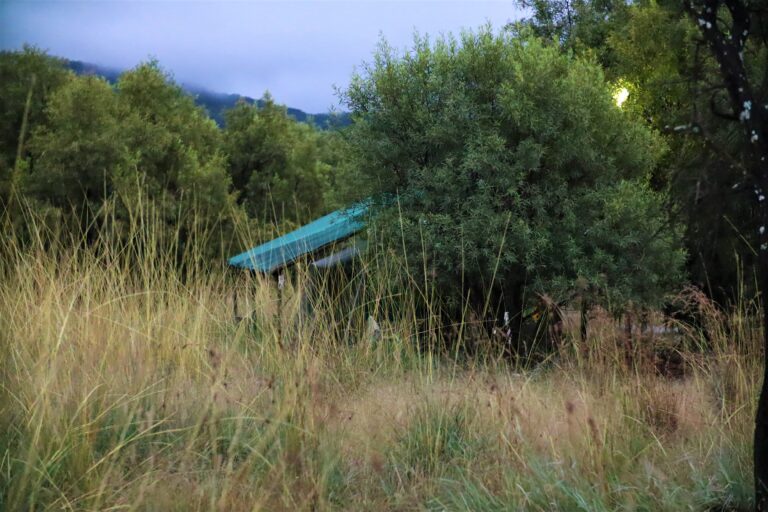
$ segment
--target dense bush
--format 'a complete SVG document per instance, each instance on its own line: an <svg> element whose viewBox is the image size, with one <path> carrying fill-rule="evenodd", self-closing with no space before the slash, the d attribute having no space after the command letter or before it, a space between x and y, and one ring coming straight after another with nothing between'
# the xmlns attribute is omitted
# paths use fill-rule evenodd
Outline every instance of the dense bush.
<svg viewBox="0 0 768 512"><path fill-rule="evenodd" d="M262 108L242 102L226 114L227 126L224 131L152 60L122 74L114 85L94 76L77 76L65 69L64 63L30 47L21 52L0 52L0 101L6 121L0 134L0 196L7 219L17 228L24 226L21 204L45 213L52 227L63 233L85 233L91 240L109 223L110 232L122 237L133 231L126 226L148 211L146 201L168 229L153 234L184 247L192 234L204 234L207 255L221 258L243 247L234 233L239 223L258 236L247 235L247 244L272 233L271 225L304 221L327 210L328 180L334 171L328 162L345 161L346 146L333 142L336 136L290 118L286 109L267 97Z"/></svg>
<svg viewBox="0 0 768 512"><path fill-rule="evenodd" d="M414 48L401 56L383 43L372 62L354 78L344 97L355 118L350 139L361 163L358 168L371 186L365 192L381 194L383 214L392 220L383 223L393 245L407 251L412 273L435 287L455 316L468 300L476 310L522 311L525 292L545 292L561 302L585 291L615 310L630 304L656 304L678 283L684 259L678 228L670 223L663 207L664 196L647 185L653 169L665 146L656 134L617 107L599 66L590 60L574 58L536 40L495 33L487 28L475 33L465 33L459 38L417 39Z"/></svg>
<svg viewBox="0 0 768 512"><path fill-rule="evenodd" d="M670 149L654 171L652 183L658 189L669 188L669 213L685 228L684 243L689 255L686 270L691 281L724 304L734 300L744 291L737 288L742 275L752 276L756 271L758 238L755 222L759 212L748 176L752 166L751 141L743 135L743 124L739 122L739 110L731 108L720 67L701 37L699 23L685 12L685 2L669 1L582 0L578 1L540 0L518 0L518 4L530 7L530 17L508 28L518 33L532 32L559 49L597 58L609 80L628 89L629 95L623 109L640 121L660 131ZM764 78L768 69L768 11L757 7L749 10L752 20L741 57L748 75L755 77L752 86L756 104L764 103L768 95L768 82ZM756 293L753 279L746 279L749 293ZM721 2L723 24L731 17Z"/></svg>
<svg viewBox="0 0 768 512"><path fill-rule="evenodd" d="M227 112L225 117L224 146L229 158L230 171L235 188L239 192L238 201L250 215L258 218L274 220L285 217L295 220L304 220L322 210L326 176L330 171L327 164L321 160L319 139L321 134L308 125L297 123L287 116L285 108L275 104L271 97L267 95L261 108L243 101Z"/></svg>
<svg viewBox="0 0 768 512"><path fill-rule="evenodd" d="M43 123L46 117L45 108L49 95L65 81L67 75L62 62L48 56L35 48L25 47L22 52L0 52L0 201L6 202L11 191L13 180L18 179L17 172L24 162L21 158L25 155L24 143L31 129Z"/></svg>

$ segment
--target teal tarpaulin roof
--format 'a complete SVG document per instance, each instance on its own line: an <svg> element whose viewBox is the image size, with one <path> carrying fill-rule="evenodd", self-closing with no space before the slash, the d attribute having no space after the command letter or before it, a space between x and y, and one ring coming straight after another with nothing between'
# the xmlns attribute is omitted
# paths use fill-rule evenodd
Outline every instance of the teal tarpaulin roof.
<svg viewBox="0 0 768 512"><path fill-rule="evenodd" d="M363 229L365 225L363 217L368 210L368 204L359 204L349 208L333 212L310 223L294 231L228 259L228 263L232 266L261 271L267 273L293 262L299 257L317 250L324 246L346 238Z"/></svg>

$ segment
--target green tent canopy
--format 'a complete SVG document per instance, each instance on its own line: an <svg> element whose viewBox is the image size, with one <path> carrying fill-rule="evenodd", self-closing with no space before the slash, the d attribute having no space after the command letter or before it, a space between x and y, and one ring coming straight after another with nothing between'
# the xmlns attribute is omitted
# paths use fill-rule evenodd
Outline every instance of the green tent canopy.
<svg viewBox="0 0 768 512"><path fill-rule="evenodd" d="M365 226L364 217L369 209L368 203L360 203L351 207L333 212L310 223L294 231L228 259L230 266L270 273L277 269L289 265L302 256L309 254L329 245L343 240L362 230Z"/></svg>

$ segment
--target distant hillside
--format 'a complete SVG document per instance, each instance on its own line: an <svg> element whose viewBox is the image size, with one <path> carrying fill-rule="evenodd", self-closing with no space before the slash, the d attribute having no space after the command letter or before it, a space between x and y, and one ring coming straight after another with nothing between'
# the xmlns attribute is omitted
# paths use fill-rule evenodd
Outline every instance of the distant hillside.
<svg viewBox="0 0 768 512"><path fill-rule="evenodd" d="M250 103L262 104L261 100L235 94L218 93L197 87L181 84L182 88L193 97L198 105L204 107L212 118L222 127L224 123L224 111L234 106L238 100L242 99ZM346 126L350 124L351 120L348 113L331 114L327 113L317 114L309 114L299 109L287 107L288 114L298 121L312 123L323 129ZM90 63L74 60L67 60L68 67L76 73L82 75L89 74L101 76L111 83L115 83L122 71Z"/></svg>

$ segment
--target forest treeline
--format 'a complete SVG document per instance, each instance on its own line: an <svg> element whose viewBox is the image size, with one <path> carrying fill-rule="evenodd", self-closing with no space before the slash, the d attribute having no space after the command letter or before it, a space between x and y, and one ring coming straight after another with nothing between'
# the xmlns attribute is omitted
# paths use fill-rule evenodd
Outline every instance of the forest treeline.
<svg viewBox="0 0 768 512"><path fill-rule="evenodd" d="M344 144L339 134L296 121L267 93L260 107L243 101L226 112L226 125L222 130L156 61L145 62L122 74L114 85L95 75L79 76L68 70L64 62L30 46L21 51L0 53L0 112L3 117L0 138L0 199L17 228L23 230L20 206L32 209L50 228L94 236L108 216L111 225L131 222L134 210L144 200L150 201L167 223L170 233L207 232L206 253L219 260L243 244L234 237L235 224L266 234L309 220L334 201L328 195L335 170L345 167Z"/></svg>
<svg viewBox="0 0 768 512"><path fill-rule="evenodd" d="M372 197L392 246L405 249L409 271L430 284L456 316L466 308L522 311L527 290L545 293L560 302L586 299L613 309L662 304L666 295L690 280L721 302L727 302L745 282L749 293L759 242L753 226L757 208L748 174L751 165L738 117L745 114L732 111L717 64L705 45L695 21L676 2L576 1L521 1L531 16L496 30L488 26L454 36L418 37L405 53L381 42L372 60L355 73L339 97L353 119L351 126L327 132L294 120L268 94L260 107L242 102L226 113L224 127L218 127L155 61L123 73L114 85L94 76L75 76L58 60L34 48L0 54L0 192L7 225L23 233L23 204L47 220L53 231L74 228L92 236L106 225L117 233L136 216L136 206L151 201L168 227L183 238L204 231L206 251L216 262L244 247L246 241L236 235L238 225L255 241L357 200ZM768 76L765 13L759 15L741 58L752 76ZM757 81L756 95L766 102L766 80Z"/></svg>

